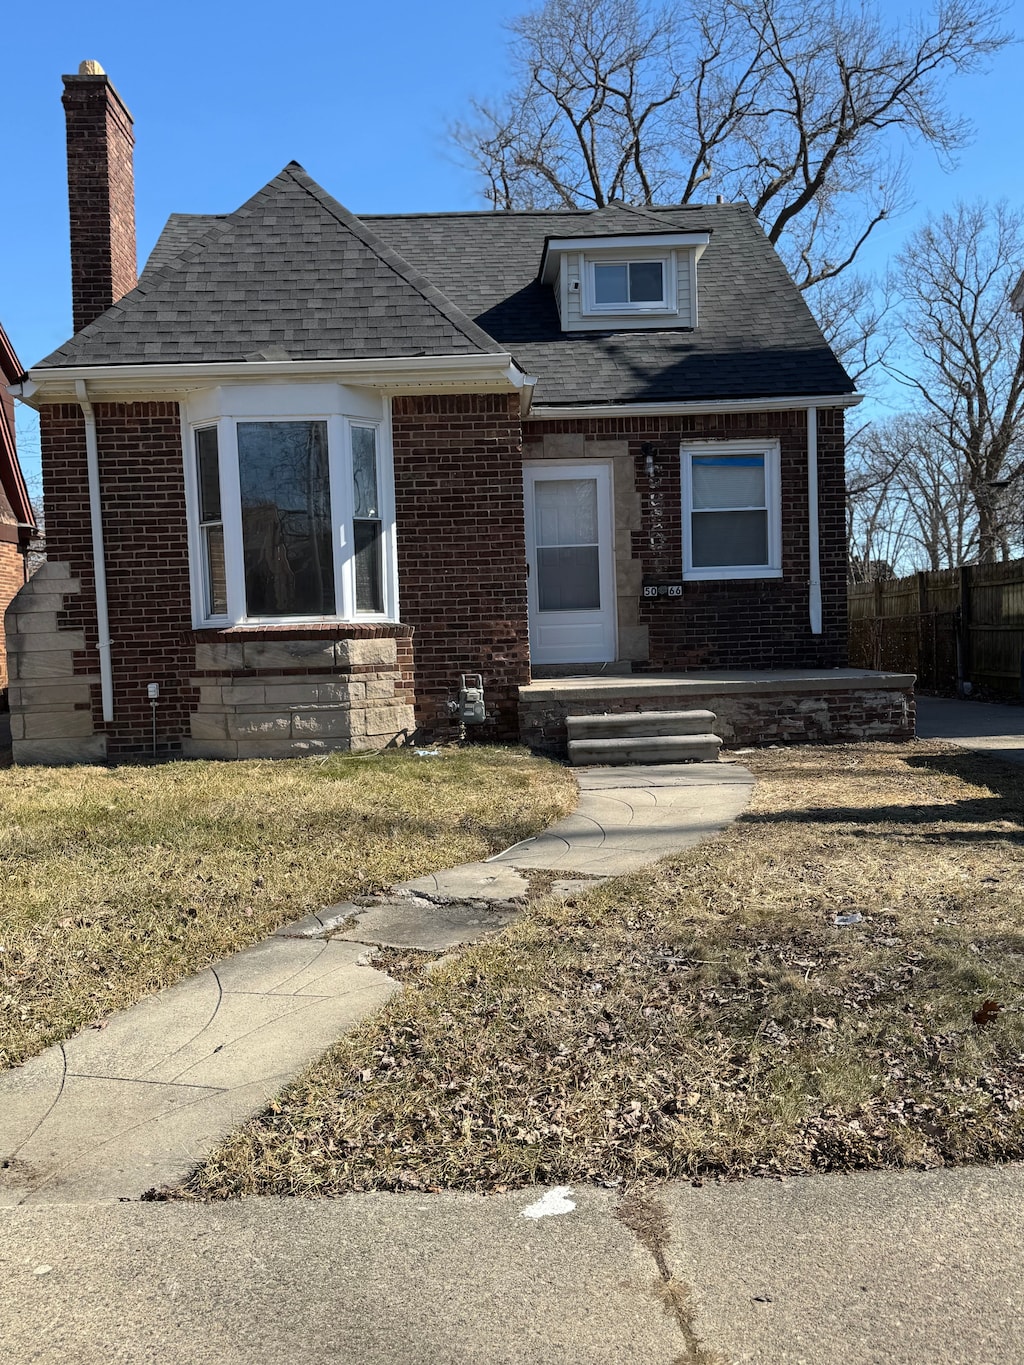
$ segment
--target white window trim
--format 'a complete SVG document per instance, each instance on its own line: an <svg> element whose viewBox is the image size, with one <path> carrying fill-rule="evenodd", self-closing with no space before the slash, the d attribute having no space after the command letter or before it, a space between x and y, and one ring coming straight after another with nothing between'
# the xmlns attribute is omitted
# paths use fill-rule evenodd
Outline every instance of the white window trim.
<svg viewBox="0 0 1024 1365"><path fill-rule="evenodd" d="M311 410L307 412L245 411L234 415L224 411L205 417L182 416L182 437L187 510L193 629L226 629L238 626L258 628L275 625L300 627L331 622L350 624L398 622L397 559L394 479L389 401L384 401L382 419ZM332 614L293 616L250 616L245 613L245 577L242 547L242 525L236 427L239 422L287 422L291 421L323 421L327 425L336 611ZM355 611L355 570L352 525L354 508L351 431L354 426L371 427L377 432L377 471L382 533L382 589L385 610L378 612ZM222 521L224 532L228 614L208 616L205 558L201 530L195 431L213 426L217 427Z"/></svg>
<svg viewBox="0 0 1024 1365"><path fill-rule="evenodd" d="M683 581L699 581L741 579L777 579L783 577L782 561L781 506L781 451L779 441L736 440L687 443L681 447L682 524L683 534ZM760 455L764 457L765 487L768 527L768 561L766 565L694 567L692 561L692 461L694 457L712 455Z"/></svg>
<svg viewBox="0 0 1024 1365"><path fill-rule="evenodd" d="M655 254L622 252L613 254L605 253L585 254L583 258L581 314L585 316L604 315L675 315L678 311L678 294L674 251ZM600 304L596 302L595 265L628 265L632 263L661 263L663 273L663 299L658 303L651 302Z"/></svg>

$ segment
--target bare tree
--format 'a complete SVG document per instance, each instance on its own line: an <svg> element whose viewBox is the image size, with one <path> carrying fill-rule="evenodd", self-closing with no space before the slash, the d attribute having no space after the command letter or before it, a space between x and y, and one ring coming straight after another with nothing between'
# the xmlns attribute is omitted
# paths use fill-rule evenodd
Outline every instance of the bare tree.
<svg viewBox="0 0 1024 1365"><path fill-rule="evenodd" d="M980 202L956 207L916 231L896 261L895 284L902 298L902 336L897 357L886 362L891 372L915 392L932 433L944 444L948 457L969 492L977 522L977 557L982 564L1009 557L1020 520L1012 514L1013 503L1024 493L1024 319L1011 312L1009 295L1024 262L1024 214L1001 203L993 208Z"/></svg>
<svg viewBox="0 0 1024 1365"><path fill-rule="evenodd" d="M859 433L848 448L847 471L847 530L849 575L852 582L866 582L888 579L909 570L910 518L905 502L900 496L894 463L874 448L868 439L870 428Z"/></svg>
<svg viewBox="0 0 1024 1365"><path fill-rule="evenodd" d="M713 190L749 202L803 290L823 285L847 271L876 226L906 206L902 156L909 140L929 145L947 165L968 140L971 128L945 105L943 85L954 74L978 70L1009 39L998 27L1001 8L990 0L940 0L933 16L901 27L883 21L877 9L840 0L686 0L656 8L640 0L548 0L511 24L513 83L502 101L474 103L472 119L453 128L455 140L481 172L489 200L496 208L600 206L617 197L634 203L691 202Z"/></svg>
<svg viewBox="0 0 1024 1365"><path fill-rule="evenodd" d="M977 554L977 517L962 463L926 414L906 413L869 425L854 439L848 453L848 513L852 552L861 560L881 557L883 545L887 561L903 573L919 569L937 570L970 562Z"/></svg>

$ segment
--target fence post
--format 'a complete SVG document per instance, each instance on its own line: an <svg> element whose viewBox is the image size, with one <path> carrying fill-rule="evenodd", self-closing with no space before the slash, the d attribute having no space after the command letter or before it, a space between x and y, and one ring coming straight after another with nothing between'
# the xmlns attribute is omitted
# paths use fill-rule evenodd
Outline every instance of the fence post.
<svg viewBox="0 0 1024 1365"><path fill-rule="evenodd" d="M917 683L919 687L922 682L923 664L925 657L925 624L927 613L928 595L926 574L923 570L916 573L917 583L918 605L918 627L917 636L918 644L916 665ZM934 679L929 679L926 685L934 688Z"/></svg>
<svg viewBox="0 0 1024 1365"><path fill-rule="evenodd" d="M876 671L880 671L883 666L883 599L884 585L880 579L876 579L873 584L874 634L874 655L873 666Z"/></svg>
<svg viewBox="0 0 1024 1365"><path fill-rule="evenodd" d="M971 688L971 626L972 622L971 601L972 567L968 565L960 567L959 576L959 594L960 602L958 614L957 654L958 690L962 696Z"/></svg>

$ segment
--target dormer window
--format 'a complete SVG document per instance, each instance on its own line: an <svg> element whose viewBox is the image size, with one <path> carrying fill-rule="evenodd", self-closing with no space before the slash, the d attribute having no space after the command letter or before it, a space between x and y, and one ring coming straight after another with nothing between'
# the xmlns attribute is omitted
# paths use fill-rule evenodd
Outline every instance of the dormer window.
<svg viewBox="0 0 1024 1365"><path fill-rule="evenodd" d="M575 238L548 238L539 271L541 280L553 288L563 332L682 328L697 327L697 263L710 241L710 232L674 229L664 232L591 235Z"/></svg>
<svg viewBox="0 0 1024 1365"><path fill-rule="evenodd" d="M607 310L616 312L664 309L670 306L666 287L669 263L667 259L612 262L589 260L591 290L590 311Z"/></svg>

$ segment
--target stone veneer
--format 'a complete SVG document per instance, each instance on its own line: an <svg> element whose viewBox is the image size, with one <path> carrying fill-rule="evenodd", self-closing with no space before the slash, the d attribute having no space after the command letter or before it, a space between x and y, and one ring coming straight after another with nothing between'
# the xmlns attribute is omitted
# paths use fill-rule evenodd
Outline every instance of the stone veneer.
<svg viewBox="0 0 1024 1365"><path fill-rule="evenodd" d="M347 628L343 627L308 638L287 638L280 630L196 632L195 675L189 682L198 690L199 704L190 716L190 738L184 739L184 755L195 758L285 757L332 750L359 751L379 749L411 737L415 724L408 670L398 656L400 645L405 656L411 631L393 626L390 638L343 638Z"/></svg>
<svg viewBox="0 0 1024 1365"><path fill-rule="evenodd" d="M653 676L639 675L629 678L534 682L519 691L522 742L539 752L562 756L566 755L566 715L613 715L642 711L706 709L716 713L715 731L727 746L911 740L915 733L914 675L875 673L848 668L818 673L742 674Z"/></svg>
<svg viewBox="0 0 1024 1365"><path fill-rule="evenodd" d="M48 562L41 565L9 604L5 617L13 757L18 764L44 763L49 764L103 761L106 755L106 736L95 733L91 704L91 687L98 682L98 674L76 671L75 654L85 649L82 631L60 628L68 602L81 594L81 581L72 577L67 563Z"/></svg>

